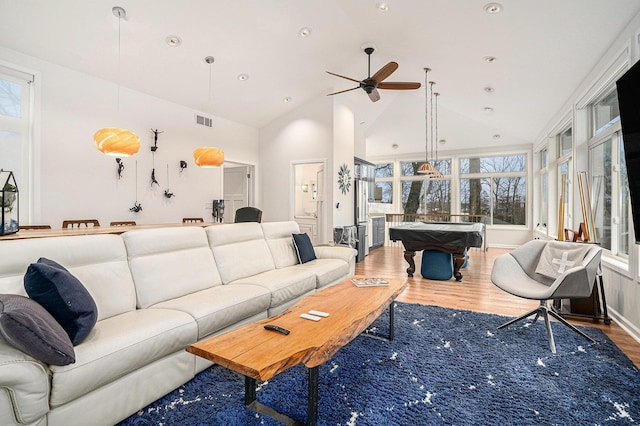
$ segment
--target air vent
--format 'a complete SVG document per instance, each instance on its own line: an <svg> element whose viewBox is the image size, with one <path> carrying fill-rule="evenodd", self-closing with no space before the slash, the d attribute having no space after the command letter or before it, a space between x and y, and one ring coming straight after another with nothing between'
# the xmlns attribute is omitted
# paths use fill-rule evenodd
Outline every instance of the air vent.
<svg viewBox="0 0 640 426"><path fill-rule="evenodd" d="M207 117L202 115L196 114L196 124L201 125L207 127L212 127L213 120L212 117Z"/></svg>

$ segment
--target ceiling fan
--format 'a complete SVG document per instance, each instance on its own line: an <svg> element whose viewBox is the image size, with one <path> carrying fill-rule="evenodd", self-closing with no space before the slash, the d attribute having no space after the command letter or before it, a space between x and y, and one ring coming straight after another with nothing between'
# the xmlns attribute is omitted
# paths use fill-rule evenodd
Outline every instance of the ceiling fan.
<svg viewBox="0 0 640 426"><path fill-rule="evenodd" d="M420 88L422 84L415 82L383 82L388 77L398 68L398 64L392 61L388 63L371 76L371 54L376 50L372 47L367 47L363 50L368 56L368 77L361 81L327 71L327 73L336 76L358 83L358 86L353 88L328 94L330 96L362 88L368 95L372 102L376 102L380 99L380 95L377 89L398 90L411 90Z"/></svg>

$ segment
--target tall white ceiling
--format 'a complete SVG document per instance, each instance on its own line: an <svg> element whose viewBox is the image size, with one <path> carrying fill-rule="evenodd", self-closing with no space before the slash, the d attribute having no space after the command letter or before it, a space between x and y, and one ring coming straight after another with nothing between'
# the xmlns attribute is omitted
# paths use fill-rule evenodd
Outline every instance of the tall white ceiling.
<svg viewBox="0 0 640 426"><path fill-rule="evenodd" d="M386 81L424 81L424 66L433 69L429 76L439 94L439 138L447 139L446 150L492 145L532 143L625 26L640 10L639 0L499 0L504 10L497 15L484 12L485 0L388 0L389 11L379 11L376 0L124 0L113 1L95 0L0 0L0 45L36 57L126 86L173 102L259 128L292 109L331 92L355 87L355 83L324 73L330 71L360 80L367 77L366 55L360 50L363 43L372 42L377 47L372 57L372 73L391 60L401 65ZM382 155L391 151L391 144L399 144L399 153L424 151L424 90L409 91L380 91L382 100L372 104L361 89L343 94L356 109L356 125L365 126L368 155ZM128 18L121 22L121 54L118 74L118 19L111 13L113 5L125 8ZM170 35L178 35L184 41L180 47L169 47L164 40ZM311 28L311 36L299 37L300 28ZM203 59L209 55L216 57L211 68ZM248 81L238 81L238 74L249 74ZM498 59L490 64L482 59L489 55ZM214 83L209 97L209 71ZM492 94L484 92L486 85L496 89ZM489 105L495 112L488 114L483 109ZM495 133L503 136L497 141L492 138Z"/></svg>

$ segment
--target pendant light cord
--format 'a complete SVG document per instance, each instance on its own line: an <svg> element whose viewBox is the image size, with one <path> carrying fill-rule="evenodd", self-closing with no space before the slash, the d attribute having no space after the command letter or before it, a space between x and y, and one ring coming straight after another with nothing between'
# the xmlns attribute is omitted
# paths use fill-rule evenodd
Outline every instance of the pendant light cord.
<svg viewBox="0 0 640 426"><path fill-rule="evenodd" d="M428 73L430 70L430 68L424 68L425 74L425 163L428 163L429 157L429 137L428 139L429 132L428 121L429 123L428 116Z"/></svg>

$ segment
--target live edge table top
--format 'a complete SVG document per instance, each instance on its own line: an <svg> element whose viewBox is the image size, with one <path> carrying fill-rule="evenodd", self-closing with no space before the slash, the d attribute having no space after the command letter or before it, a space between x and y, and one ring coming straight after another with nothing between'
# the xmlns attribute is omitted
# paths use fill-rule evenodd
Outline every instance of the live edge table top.
<svg viewBox="0 0 640 426"><path fill-rule="evenodd" d="M287 369L302 363L308 368L317 367L330 359L341 348L361 333L384 311L407 286L406 279L387 279L390 285L364 288L355 286L349 278L344 281L304 298L284 312L274 317L245 325L226 333L209 338L189 346L186 350L251 378L259 380L267 380ZM331 315L316 322L301 318L300 315L310 310L324 311ZM273 331L264 329L264 324L274 324L289 330L290 334L286 335Z"/></svg>

